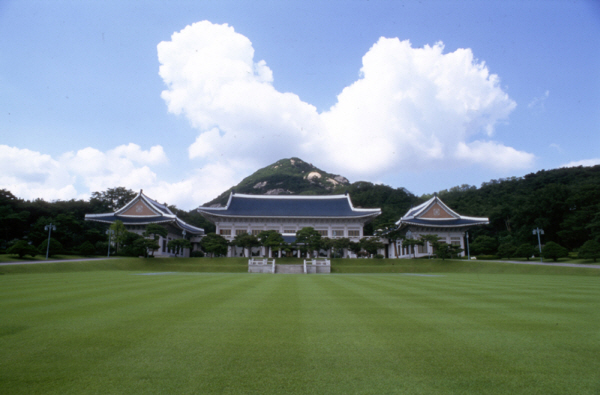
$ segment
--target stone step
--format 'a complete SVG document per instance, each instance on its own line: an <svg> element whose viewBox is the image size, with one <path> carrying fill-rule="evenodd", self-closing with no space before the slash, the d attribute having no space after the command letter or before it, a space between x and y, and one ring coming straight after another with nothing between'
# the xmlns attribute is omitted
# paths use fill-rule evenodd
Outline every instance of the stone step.
<svg viewBox="0 0 600 395"><path fill-rule="evenodd" d="M282 274L303 274L304 272L303 265L288 265L276 264L275 273Z"/></svg>

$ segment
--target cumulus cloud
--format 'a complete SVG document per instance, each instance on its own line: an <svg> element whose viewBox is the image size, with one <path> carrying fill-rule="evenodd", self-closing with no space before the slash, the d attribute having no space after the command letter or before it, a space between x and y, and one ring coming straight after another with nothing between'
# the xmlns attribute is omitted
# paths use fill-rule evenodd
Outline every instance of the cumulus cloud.
<svg viewBox="0 0 600 395"><path fill-rule="evenodd" d="M581 166L588 167L599 165L600 165L600 158L595 158L593 159L588 159L576 161L573 161L566 164L564 164L560 166L561 168L572 167L577 167Z"/></svg>
<svg viewBox="0 0 600 395"><path fill-rule="evenodd" d="M201 21L173 34L170 40L158 44L159 73L168 88L161 93L171 113L184 115L200 133L189 149L189 158L227 165L230 158L263 165L284 157L298 156L327 168L351 176L379 178L390 172L411 170L415 168L430 169L475 165L501 170L524 168L532 165L534 156L493 140L495 126L507 118L516 105L501 88L498 76L491 74L485 64L476 60L470 49L459 49L445 55L443 43L413 49L411 42L381 37L364 56L359 79L342 91L333 107L321 113L313 106L300 100L296 94L279 92L272 85L274 75L264 60L254 61L254 47L248 38L236 32L233 27Z"/></svg>
<svg viewBox="0 0 600 395"><path fill-rule="evenodd" d="M161 146L155 146L146 151L136 144L121 145L105 153L90 147L74 152L67 152L54 159L50 155L0 144L0 166L3 170L0 174L0 188L8 189L17 196L26 199L64 200L88 197L92 191L100 191L119 186L135 189L156 183L157 177L148 165L162 164L167 162L167 158ZM87 191L78 192L76 186L83 185Z"/></svg>
<svg viewBox="0 0 600 395"><path fill-rule="evenodd" d="M189 26L173 35L171 41L161 42L158 46L158 57L161 64L159 73L168 88L161 95L167 104L169 111L175 114L184 114L193 126L202 131L189 151L190 157L213 160L220 159L224 152L229 157L236 156L247 157L258 151L263 151L266 145L271 149L277 149L278 153L273 152L271 159L293 154L298 147L305 147L311 137L308 133L316 131L319 118L315 107L301 101L297 95L290 93L280 93L272 86L273 76L265 61L254 62L254 50L250 41L227 25L217 25L204 21Z"/></svg>

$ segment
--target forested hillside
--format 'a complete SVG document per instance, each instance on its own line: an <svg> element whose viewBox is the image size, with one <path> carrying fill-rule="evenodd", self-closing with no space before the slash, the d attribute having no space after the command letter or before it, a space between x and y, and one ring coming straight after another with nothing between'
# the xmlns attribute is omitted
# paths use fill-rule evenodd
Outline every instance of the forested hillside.
<svg viewBox="0 0 600 395"><path fill-rule="evenodd" d="M4 189L0 190L0 253L18 240L25 240L32 243L36 247L42 244L48 237L48 232L43 228L51 223L56 226L56 231L52 231L52 238L58 241L63 247L63 252L74 253L87 241L94 245L99 253L107 251L107 237L105 233L108 226L104 224L84 220L85 214L111 212L123 206L136 196L135 192L119 186L103 192L94 192L90 201L76 200L49 202L39 199L28 201L17 198L11 192ZM194 210L190 212L179 210L174 206L169 207L182 219L190 224L204 228L207 232L214 231L214 226L207 221Z"/></svg>
<svg viewBox="0 0 600 395"><path fill-rule="evenodd" d="M490 225L476 230L474 235L483 234L496 238L498 242L531 243L538 242L532 232L537 226L545 231L542 242L554 241L571 250L579 247L587 240L600 238L600 166L588 167L564 168L533 173L520 178L493 180L484 184L479 188L466 185L439 192L440 198L452 208L462 214L478 216L486 216L490 218Z"/></svg>

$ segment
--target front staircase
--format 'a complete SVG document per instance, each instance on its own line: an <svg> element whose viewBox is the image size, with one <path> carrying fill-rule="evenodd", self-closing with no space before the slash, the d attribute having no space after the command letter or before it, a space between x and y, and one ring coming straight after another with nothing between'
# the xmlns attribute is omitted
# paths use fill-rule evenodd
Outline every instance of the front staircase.
<svg viewBox="0 0 600 395"><path fill-rule="evenodd" d="M304 267L303 265L293 264L276 264L275 267L275 273L280 274L304 274Z"/></svg>

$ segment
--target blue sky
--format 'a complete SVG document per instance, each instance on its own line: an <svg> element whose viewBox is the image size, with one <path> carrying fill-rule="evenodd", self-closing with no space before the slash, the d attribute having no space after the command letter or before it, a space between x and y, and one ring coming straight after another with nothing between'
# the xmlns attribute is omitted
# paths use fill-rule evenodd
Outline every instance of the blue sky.
<svg viewBox="0 0 600 395"><path fill-rule="evenodd" d="M256 170L282 158L297 156L329 172L341 174L353 181L365 180L408 189L418 195L462 184L480 185L484 181L576 164L600 164L600 3L593 1L283 1L156 1L150 2L6 1L0 2L0 128L0 186L23 198L66 199L89 197L91 192L118 186L145 190L151 197L188 210L202 204Z"/></svg>

